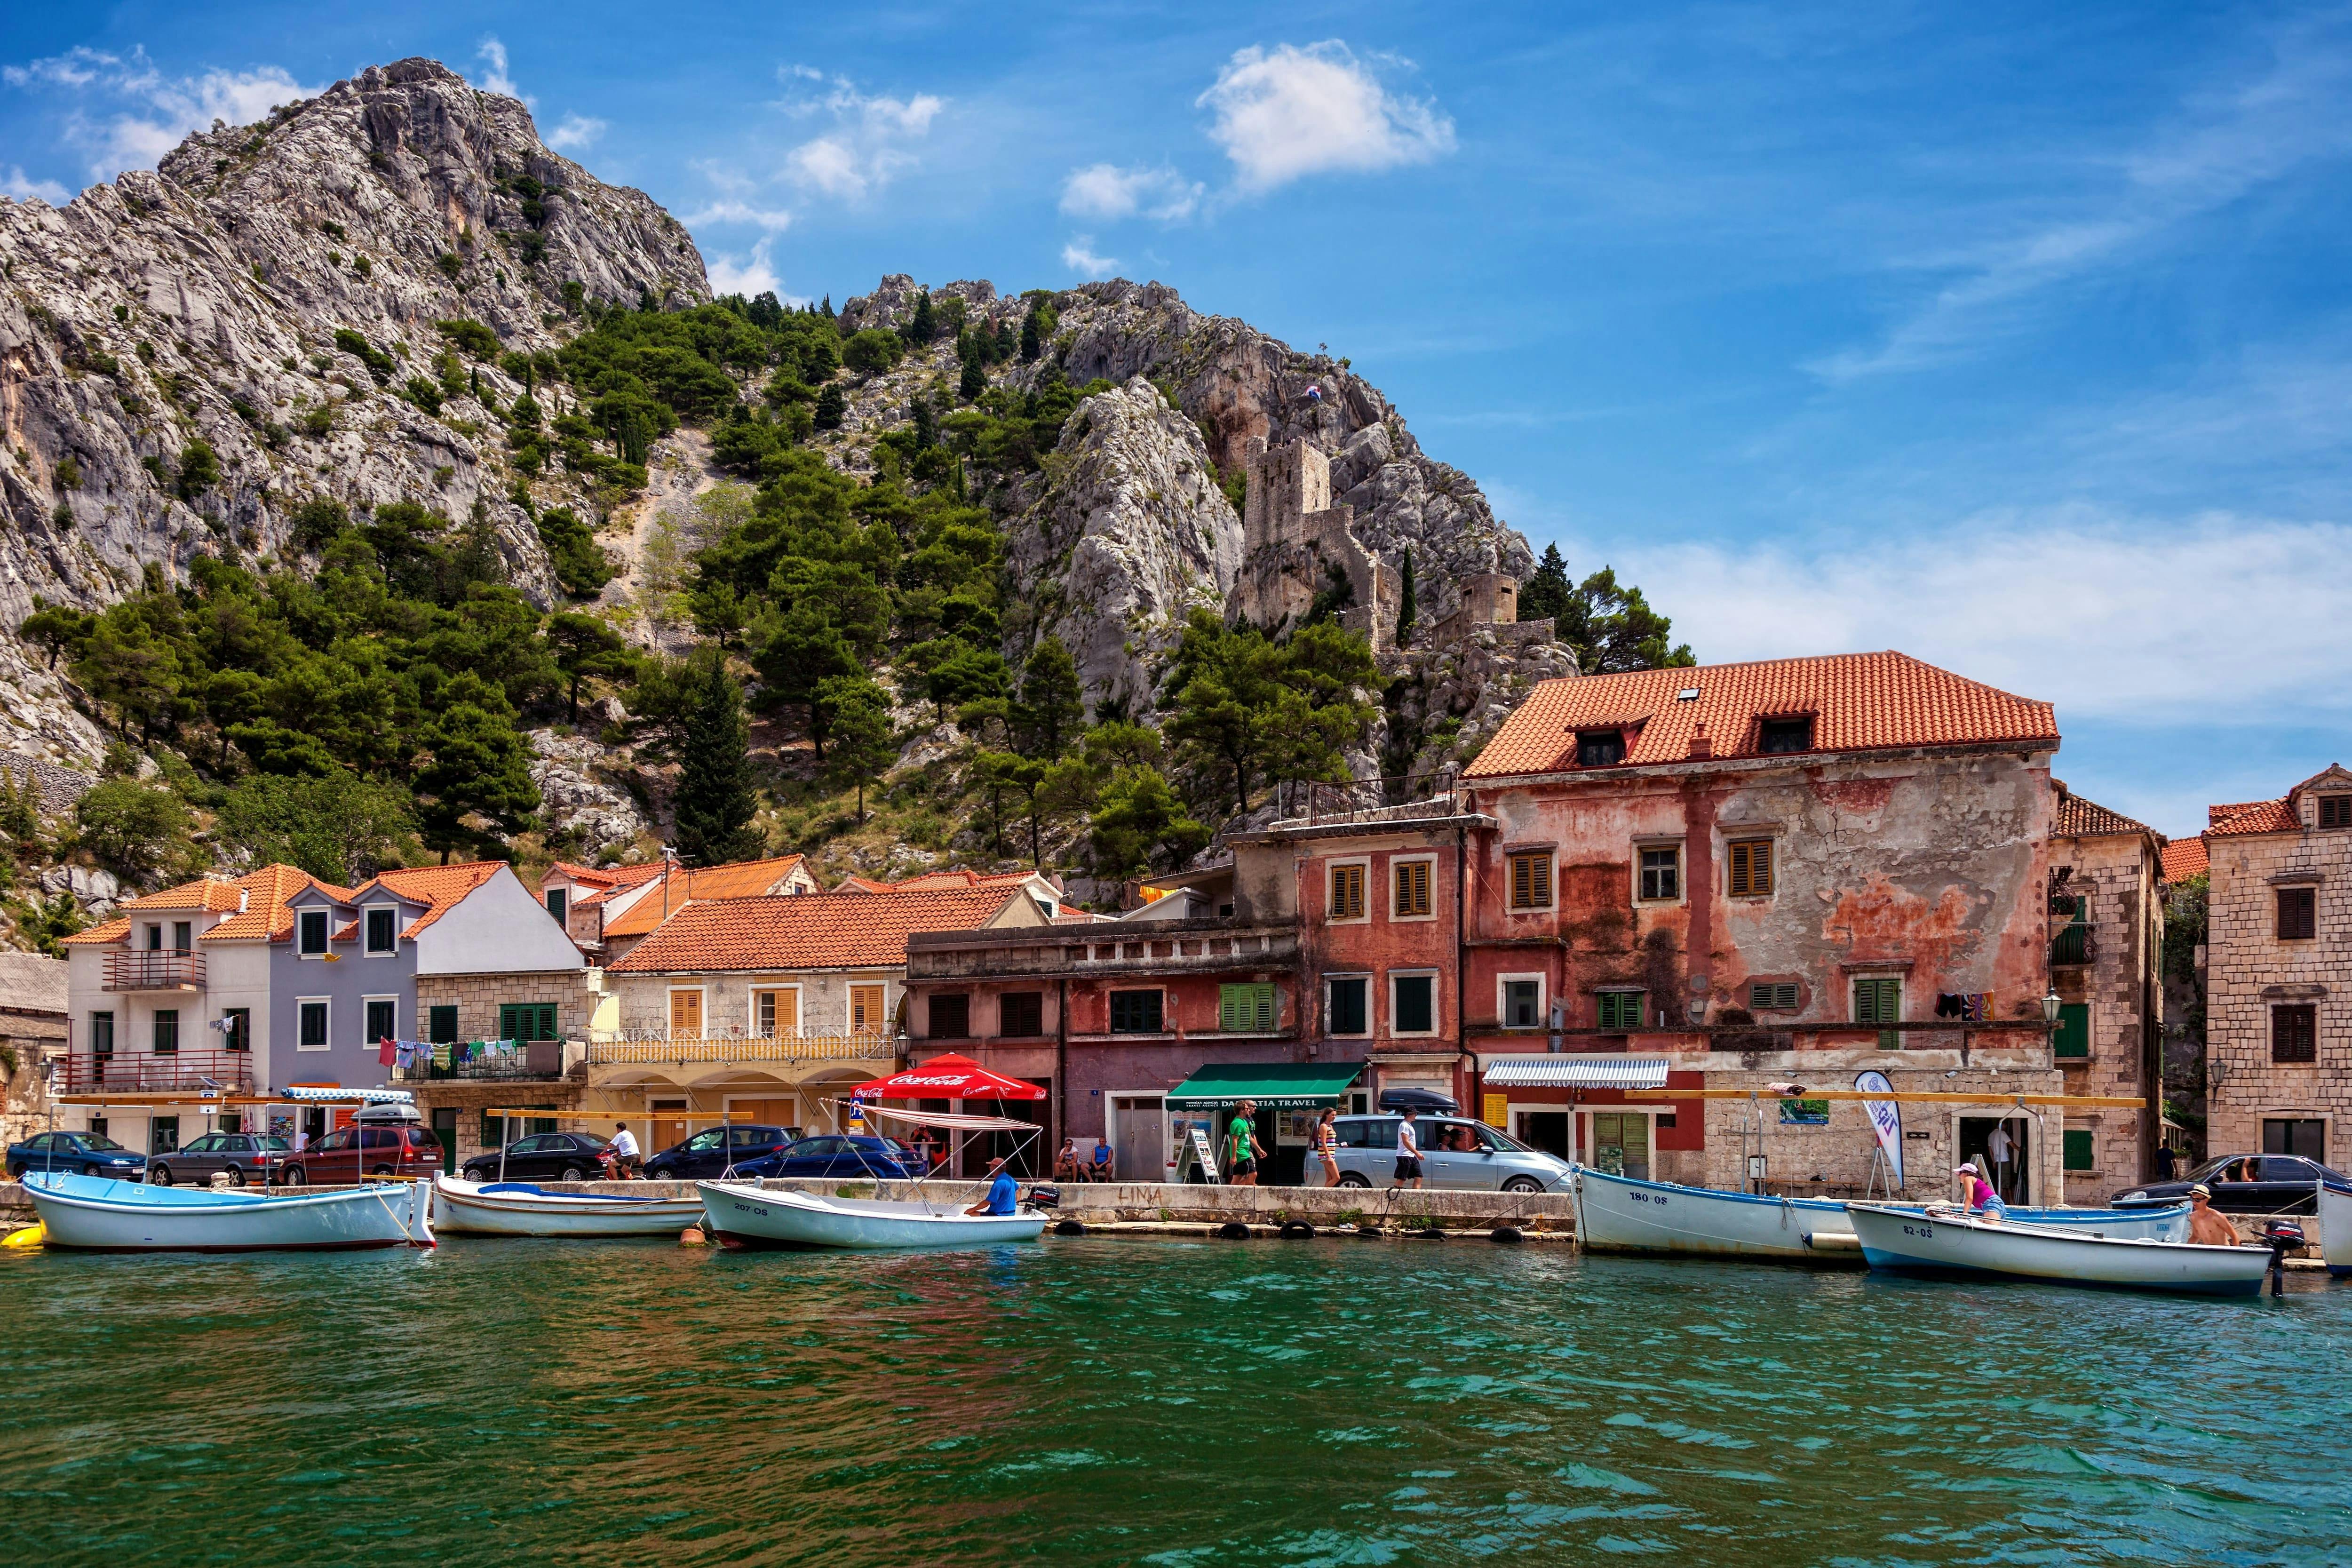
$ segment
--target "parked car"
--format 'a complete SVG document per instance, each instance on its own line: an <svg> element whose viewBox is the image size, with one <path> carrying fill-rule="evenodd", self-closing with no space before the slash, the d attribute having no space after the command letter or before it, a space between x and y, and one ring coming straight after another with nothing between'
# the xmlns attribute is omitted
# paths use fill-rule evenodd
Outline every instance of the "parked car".
<svg viewBox="0 0 2352 1568"><path fill-rule="evenodd" d="M1491 1127L1463 1118L1422 1116L1415 1121L1415 1133L1423 1152L1425 1187L1528 1193L1565 1189L1571 1167L1562 1159L1528 1146ZM1336 1121L1339 1185L1358 1187L1393 1186L1399 1116L1349 1116Z"/></svg>
<svg viewBox="0 0 2352 1568"><path fill-rule="evenodd" d="M100 1133L77 1131L43 1132L7 1148L5 1163L11 1178L21 1180L27 1171L64 1170L89 1175L139 1180L144 1172L148 1160Z"/></svg>
<svg viewBox="0 0 2352 1568"><path fill-rule="evenodd" d="M655 1154L644 1163L647 1179L686 1180L716 1178L748 1161L769 1155L798 1139L798 1131L778 1126L748 1124L730 1127L709 1127Z"/></svg>
<svg viewBox="0 0 2352 1568"><path fill-rule="evenodd" d="M217 1173L226 1173L233 1186L263 1180L266 1173L272 1181L283 1181L279 1173L289 1161L290 1146L285 1139L259 1134L215 1132L202 1135L176 1151L150 1158L147 1167L147 1181L159 1185L171 1185L182 1181L203 1184Z"/></svg>
<svg viewBox="0 0 2352 1568"><path fill-rule="evenodd" d="M2211 1207L2226 1212L2252 1214L2314 1213L2316 1206L2316 1183L2325 1179L2330 1185L2352 1192L2352 1179L2317 1162L2298 1156L2273 1154L2231 1154L2210 1160L2175 1181L2133 1187L2113 1196L2109 1205L2121 1208L2175 1205L2186 1200L2189 1185L2202 1182L2210 1188Z"/></svg>
<svg viewBox="0 0 2352 1568"><path fill-rule="evenodd" d="M737 1164L737 1174L751 1177L864 1178L868 1179L910 1180L919 1178L928 1164L913 1149L890 1138L869 1135L824 1135L804 1137L768 1155Z"/></svg>
<svg viewBox="0 0 2352 1568"><path fill-rule="evenodd" d="M603 1179L600 1159L607 1140L592 1134L574 1132L553 1132L525 1137L507 1145L502 1177L500 1156L496 1150L467 1160L461 1172L465 1179L478 1182L545 1180L579 1181Z"/></svg>
<svg viewBox="0 0 2352 1568"><path fill-rule="evenodd" d="M279 1177L288 1186L312 1183L353 1183L371 1177L413 1179L428 1176L442 1167L442 1153L433 1131L418 1124L370 1122L344 1127L289 1155Z"/></svg>

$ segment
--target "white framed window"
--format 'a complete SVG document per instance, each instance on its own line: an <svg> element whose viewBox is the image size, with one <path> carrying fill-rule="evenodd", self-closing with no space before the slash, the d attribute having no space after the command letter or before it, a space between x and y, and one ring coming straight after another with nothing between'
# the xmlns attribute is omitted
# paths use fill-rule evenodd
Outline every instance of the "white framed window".
<svg viewBox="0 0 2352 1568"><path fill-rule="evenodd" d="M400 1036L398 997L391 995L362 996L363 1020L362 1045L373 1047L383 1038L399 1039Z"/></svg>
<svg viewBox="0 0 2352 1568"><path fill-rule="evenodd" d="M1335 1037L1360 1037L1371 1034L1370 975L1356 974L1325 976L1325 1012L1326 1034Z"/></svg>
<svg viewBox="0 0 2352 1568"><path fill-rule="evenodd" d="M1534 1028L1543 1026L1547 1017L1548 977L1540 973L1498 974L1496 997L1497 1017L1504 1028Z"/></svg>
<svg viewBox="0 0 2352 1568"><path fill-rule="evenodd" d="M1392 857L1388 865L1389 918L1397 922L1431 921L1435 921L1435 855L1431 853Z"/></svg>
<svg viewBox="0 0 2352 1568"><path fill-rule="evenodd" d="M1636 884L1634 891L1637 901L1647 903L1679 903L1683 897L1683 847L1679 841L1638 843L1634 847Z"/></svg>
<svg viewBox="0 0 2352 1568"><path fill-rule="evenodd" d="M1331 924L1370 923L1372 895L1370 886L1369 857L1360 857L1326 862L1326 921Z"/></svg>
<svg viewBox="0 0 2352 1568"><path fill-rule="evenodd" d="M749 990L748 1024L752 1033L759 1037L780 1038L796 1037L800 1032L802 987L796 984L783 986L755 985Z"/></svg>
<svg viewBox="0 0 2352 1568"><path fill-rule="evenodd" d="M296 1049L301 1052L320 1052L331 1049L331 1001L326 997L303 997L297 999Z"/></svg>
<svg viewBox="0 0 2352 1568"><path fill-rule="evenodd" d="M362 912L362 952L368 957L396 956L398 950L399 910L396 905L383 904L364 906Z"/></svg>
<svg viewBox="0 0 2352 1568"><path fill-rule="evenodd" d="M1390 1035L1397 1037L1430 1037L1438 1034L1439 983L1437 970L1423 970L1389 973L1389 1004Z"/></svg>
<svg viewBox="0 0 2352 1568"><path fill-rule="evenodd" d="M296 916L298 955L303 959L321 958L328 953L331 931L331 912L324 909L307 908L298 910Z"/></svg>

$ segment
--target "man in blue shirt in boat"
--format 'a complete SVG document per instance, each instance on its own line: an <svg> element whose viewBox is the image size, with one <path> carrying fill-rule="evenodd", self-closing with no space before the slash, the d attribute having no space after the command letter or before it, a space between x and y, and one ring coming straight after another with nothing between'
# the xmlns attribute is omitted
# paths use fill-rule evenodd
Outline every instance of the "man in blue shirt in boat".
<svg viewBox="0 0 2352 1568"><path fill-rule="evenodd" d="M990 1186L985 1197L963 1212L970 1216L1011 1216L1017 1210L1017 1190L1014 1177L1003 1169L1009 1156L999 1155L989 1162Z"/></svg>

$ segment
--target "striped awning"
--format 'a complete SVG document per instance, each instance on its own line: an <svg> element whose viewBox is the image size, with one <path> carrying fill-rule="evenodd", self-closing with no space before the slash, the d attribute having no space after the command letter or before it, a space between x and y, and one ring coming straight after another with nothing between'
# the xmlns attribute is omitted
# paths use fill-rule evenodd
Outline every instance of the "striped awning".
<svg viewBox="0 0 2352 1568"><path fill-rule="evenodd" d="M283 1091L282 1100L293 1102L312 1102L316 1101L414 1104L414 1094L407 1090L386 1089L350 1089L333 1086L303 1085L292 1087Z"/></svg>
<svg viewBox="0 0 2352 1568"><path fill-rule="evenodd" d="M1556 1088L1645 1089L1664 1088L1669 1066L1664 1058L1587 1056L1575 1054L1497 1056L1488 1058L1482 1076L1485 1086L1501 1088Z"/></svg>

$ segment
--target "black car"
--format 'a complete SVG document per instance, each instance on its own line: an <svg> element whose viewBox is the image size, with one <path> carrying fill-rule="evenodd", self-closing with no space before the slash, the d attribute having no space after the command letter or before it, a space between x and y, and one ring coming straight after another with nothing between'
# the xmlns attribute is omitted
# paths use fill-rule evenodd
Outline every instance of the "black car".
<svg viewBox="0 0 2352 1568"><path fill-rule="evenodd" d="M502 1178L500 1155L495 1151L467 1159L461 1169L464 1179L478 1182L551 1180L579 1181L600 1179L604 1173L599 1161L607 1141L593 1134L574 1132L531 1134L506 1146Z"/></svg>
<svg viewBox="0 0 2352 1568"><path fill-rule="evenodd" d="M2352 1192L2352 1179L2306 1157L2275 1154L2232 1154L2209 1160L2179 1179L2129 1188L2110 1200L2111 1207L2126 1208L2172 1205L2186 1201L2189 1185L2201 1183L2210 1187L2211 1207L2226 1212L2247 1214L2310 1214L2316 1209L2316 1184L2323 1179L2334 1186Z"/></svg>
<svg viewBox="0 0 2352 1568"><path fill-rule="evenodd" d="M731 1167L774 1152L797 1139L797 1131L770 1124L708 1128L654 1155L645 1163L645 1176L657 1180L710 1179L721 1176Z"/></svg>
<svg viewBox="0 0 2352 1568"><path fill-rule="evenodd" d="M748 1177L791 1177L908 1180L919 1179L926 1171L926 1161L911 1148L894 1140L877 1136L821 1134L798 1140L772 1153L737 1162L737 1174Z"/></svg>
<svg viewBox="0 0 2352 1568"><path fill-rule="evenodd" d="M10 1178L21 1180L27 1171L57 1170L124 1180L141 1180L148 1160L100 1133L79 1131L51 1131L38 1134L6 1149L5 1163Z"/></svg>

